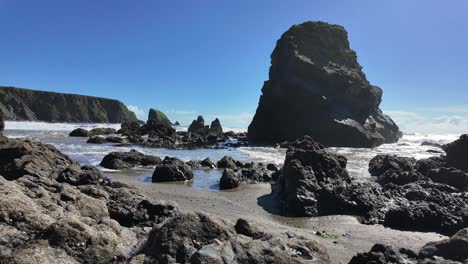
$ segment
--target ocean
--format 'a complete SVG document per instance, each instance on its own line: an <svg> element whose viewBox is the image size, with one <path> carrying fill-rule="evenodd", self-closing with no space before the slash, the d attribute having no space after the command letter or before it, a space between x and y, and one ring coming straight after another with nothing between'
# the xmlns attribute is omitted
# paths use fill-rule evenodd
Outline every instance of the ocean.
<svg viewBox="0 0 468 264"><path fill-rule="evenodd" d="M5 135L14 138L26 138L53 145L71 158L83 165L88 164L95 165L108 176L119 175L114 171L103 168L98 165L105 155L114 151L127 151L134 149L148 155L158 156L162 159L166 156L176 157L184 161L195 160L200 160L208 157L216 161L227 155L237 160L270 163L281 165L284 161L286 150L272 147L247 147L220 149L172 150L159 148L144 148L139 146L123 147L117 147L110 144L86 144L87 138L79 138L69 137L68 133L74 129L80 127L89 130L98 127L110 127L120 129L120 124L81 124L11 121L6 121ZM403 138L397 143L384 145L370 149L348 148L329 148L330 151L343 155L349 160L347 168L351 176L358 180L366 181L371 179L368 170L368 163L375 156L379 154L390 154L421 159L442 154L441 149L431 146L421 146L422 142L426 141L439 144L449 143L457 139L460 135L450 134L441 135L431 134L404 134ZM212 191L218 189L217 184L222 174L218 170L208 171L196 170L194 174L194 181L186 185L191 188L197 188ZM136 180L148 182L150 185L152 170L137 168L125 171L125 174L134 175ZM241 132L247 130L240 128L224 128L225 132L231 130ZM187 127L177 127L176 130L185 130Z"/></svg>

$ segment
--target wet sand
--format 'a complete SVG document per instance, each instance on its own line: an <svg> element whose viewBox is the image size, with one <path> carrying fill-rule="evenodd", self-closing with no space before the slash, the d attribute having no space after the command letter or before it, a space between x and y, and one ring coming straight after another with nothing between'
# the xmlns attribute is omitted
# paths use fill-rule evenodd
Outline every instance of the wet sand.
<svg viewBox="0 0 468 264"><path fill-rule="evenodd" d="M149 196L155 199L176 201L182 211L189 211L200 210L229 219L234 222L239 218L245 218L268 232L275 233L293 232L318 242L327 250L333 263L347 263L356 253L369 251L375 243L382 243L411 249L417 251L428 242L440 240L447 237L434 233L409 232L394 230L378 225L361 225L356 218L351 216L331 216L304 218L289 218L271 214L276 210L274 201L270 196L271 188L269 184L243 185L236 190L228 191L217 191L213 189L205 189L193 188L190 183L158 183L142 182L143 178L153 171L147 170L134 170L128 173L120 172L106 173L106 175L116 180L133 185L143 190ZM317 231L327 235L317 236Z"/></svg>

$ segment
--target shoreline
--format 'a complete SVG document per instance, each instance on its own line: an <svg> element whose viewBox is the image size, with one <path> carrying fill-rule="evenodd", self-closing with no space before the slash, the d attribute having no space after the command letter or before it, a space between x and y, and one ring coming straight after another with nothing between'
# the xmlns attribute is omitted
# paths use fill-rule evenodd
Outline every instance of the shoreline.
<svg viewBox="0 0 468 264"><path fill-rule="evenodd" d="M150 183L139 180L131 170L129 173L121 172L103 172L106 176L111 177L114 181L118 181L140 188L148 197L158 200L176 201L182 211L188 212L193 211L203 211L218 216L226 218L233 222L239 218L243 218L272 233L279 233L292 232L319 243L326 249L333 263L347 263L355 254L369 251L374 244L379 243L388 244L398 247L411 249L417 251L427 243L441 240L448 237L435 233L429 233L406 231L401 231L384 227L380 225L366 225L359 223L357 218L352 216L335 215L329 216L296 218L284 217L272 214L264 209L272 205L269 196L271 189L270 184L263 183L241 185L238 189L229 191L210 191L188 187L183 183Z"/></svg>

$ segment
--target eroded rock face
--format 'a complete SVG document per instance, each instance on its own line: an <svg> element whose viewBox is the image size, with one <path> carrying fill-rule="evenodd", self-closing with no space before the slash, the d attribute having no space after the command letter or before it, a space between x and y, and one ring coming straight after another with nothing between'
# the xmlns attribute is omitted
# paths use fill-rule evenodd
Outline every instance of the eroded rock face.
<svg viewBox="0 0 468 264"><path fill-rule="evenodd" d="M160 227L154 228L149 237L148 242L143 251L144 261L134 263L307 263L312 259L319 263L329 263L328 257L321 247L314 242L296 237L289 238L283 235L271 235L256 231L247 223L238 224L236 229L233 224L228 221L200 212L179 214L167 221ZM135 259L143 259L136 255ZM249 234L256 237L245 236Z"/></svg>
<svg viewBox="0 0 468 264"><path fill-rule="evenodd" d="M338 202L332 196L349 186L351 182L351 178L346 170L339 161L345 158L327 152L322 145L314 141L310 137L306 136L294 142L287 152L283 168L276 185L274 191L281 202L284 214L292 216L317 216L338 208Z"/></svg>
<svg viewBox="0 0 468 264"><path fill-rule="evenodd" d="M0 135L3 134L4 128L5 128L4 117L2 110L0 108Z"/></svg>
<svg viewBox="0 0 468 264"><path fill-rule="evenodd" d="M150 155L145 155L133 149L129 152L112 152L105 156L101 162L100 165L106 168L110 169L114 169L118 170L127 169L139 166L153 166L158 164L162 161L159 157L149 156Z"/></svg>
<svg viewBox="0 0 468 264"><path fill-rule="evenodd" d="M63 154L54 147L36 142L27 140L24 141L15 139L10 139L0 135L0 175L9 180L13 180L26 175L41 177L51 177L57 170L64 169L74 163L67 155Z"/></svg>
<svg viewBox="0 0 468 264"><path fill-rule="evenodd" d="M276 47L271 56L271 65L268 79L263 86L258 108L248 131L249 141L257 143L279 143L285 141L292 141L304 135L308 135L326 146L361 147L374 147L384 143L392 143L397 141L400 135L398 126L387 116L383 114L379 108L383 91L379 88L370 84L357 61L356 53L350 48L346 31L342 26L329 24L321 22L307 22L291 27L278 41Z"/></svg>
<svg viewBox="0 0 468 264"><path fill-rule="evenodd" d="M198 116L196 120L194 120L188 128L188 132L202 134L206 134L208 131L208 126L205 126L205 122L203 117L202 116Z"/></svg>
<svg viewBox="0 0 468 264"><path fill-rule="evenodd" d="M186 164L182 161L174 157L167 157L155 167L155 170L152 176L152 182L165 182L180 181L184 181L193 179L193 173L191 167Z"/></svg>
<svg viewBox="0 0 468 264"><path fill-rule="evenodd" d="M459 139L449 144L443 146L443 148L447 154L447 165L464 171L468 173L468 134L463 134L465 135L461 135Z"/></svg>
<svg viewBox="0 0 468 264"><path fill-rule="evenodd" d="M171 124L170 121L166 115L162 112L156 109L152 108L149 111L148 116L148 120L157 120L160 122L164 122L170 125Z"/></svg>
<svg viewBox="0 0 468 264"><path fill-rule="evenodd" d="M214 119L216 120L213 120L210 126L209 131L210 134L218 135L222 135L223 134L223 130L220 122L218 118Z"/></svg>

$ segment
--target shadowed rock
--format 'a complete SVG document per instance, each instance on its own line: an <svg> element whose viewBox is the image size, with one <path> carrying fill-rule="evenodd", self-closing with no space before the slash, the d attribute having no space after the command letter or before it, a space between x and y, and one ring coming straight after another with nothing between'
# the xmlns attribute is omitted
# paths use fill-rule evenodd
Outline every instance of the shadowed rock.
<svg viewBox="0 0 468 264"><path fill-rule="evenodd" d="M329 24L322 22L306 22L292 27L280 37L271 56L271 66L269 72L269 80L264 83L257 110L248 130L249 141L256 143L279 143L285 141L292 141L304 135L308 135L327 146L362 147L373 147L386 143L392 143L397 141L401 134L397 125L379 109L383 92L381 88L370 84L357 61L356 53L350 47L346 30L342 26Z"/></svg>
<svg viewBox="0 0 468 264"><path fill-rule="evenodd" d="M155 170L152 176L152 182L163 182L184 181L193 179L193 173L191 167L186 164L182 161L174 157L167 157L155 167Z"/></svg>
<svg viewBox="0 0 468 264"><path fill-rule="evenodd" d="M4 117L2 110L0 108L0 135L3 134L4 128L5 128Z"/></svg>
<svg viewBox="0 0 468 264"><path fill-rule="evenodd" d="M162 161L159 157L149 156L150 155L145 155L135 150L131 150L130 152L112 152L105 156L101 162L100 165L106 168L119 170L132 168L138 166L153 166L158 164Z"/></svg>
<svg viewBox="0 0 468 264"><path fill-rule="evenodd" d="M78 129L75 129L69 133L69 136L72 137L89 137L90 135L89 131L85 129L81 128L76 128Z"/></svg>
<svg viewBox="0 0 468 264"><path fill-rule="evenodd" d="M463 134L465 135L461 135L459 139L449 144L443 146L443 148L447 154L447 162L448 166L451 166L464 171L468 173L468 134Z"/></svg>

